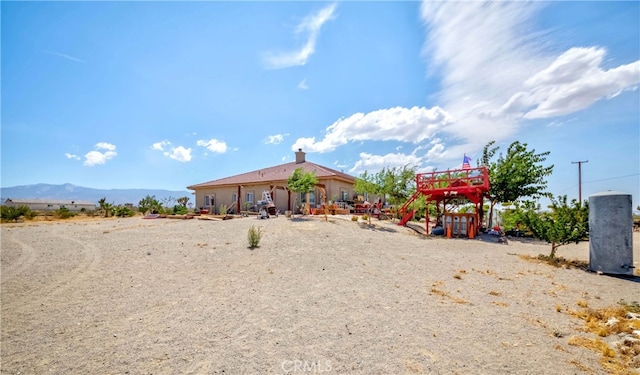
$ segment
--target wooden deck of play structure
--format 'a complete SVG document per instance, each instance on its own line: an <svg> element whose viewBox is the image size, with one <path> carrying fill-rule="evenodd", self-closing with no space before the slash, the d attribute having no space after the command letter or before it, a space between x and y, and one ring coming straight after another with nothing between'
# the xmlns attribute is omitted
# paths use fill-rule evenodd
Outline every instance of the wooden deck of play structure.
<svg viewBox="0 0 640 375"><path fill-rule="evenodd" d="M480 214L482 211L482 203L489 190L490 186L488 172L485 166L481 167L451 170L440 172L421 173L416 175L416 191L403 206L398 210L403 217L398 224L404 226L414 216L414 210L408 209L411 205L418 197L422 196L426 197L427 202L435 202L438 211L446 215L444 207L449 202L453 200L463 200L473 203L475 207L475 214L473 217L474 228L472 230L477 234L481 225ZM427 209L426 216L426 230L429 234L429 218ZM442 211L438 210L442 204Z"/></svg>

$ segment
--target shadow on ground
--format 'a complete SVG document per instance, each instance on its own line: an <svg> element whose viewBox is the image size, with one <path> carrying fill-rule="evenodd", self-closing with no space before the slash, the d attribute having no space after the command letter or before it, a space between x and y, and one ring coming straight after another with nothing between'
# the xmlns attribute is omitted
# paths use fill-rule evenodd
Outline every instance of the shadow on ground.
<svg viewBox="0 0 640 375"><path fill-rule="evenodd" d="M383 226L376 225L373 223L371 224L363 222L359 222L358 224L360 228L365 229L376 231L394 233L398 232L397 231L396 229Z"/></svg>

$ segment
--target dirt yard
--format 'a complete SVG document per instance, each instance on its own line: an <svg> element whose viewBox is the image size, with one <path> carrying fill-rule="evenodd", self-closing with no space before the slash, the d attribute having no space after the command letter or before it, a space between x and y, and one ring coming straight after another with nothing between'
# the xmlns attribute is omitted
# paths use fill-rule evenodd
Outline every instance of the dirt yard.
<svg viewBox="0 0 640 375"><path fill-rule="evenodd" d="M568 312L585 306L600 308L640 300L640 277L625 279L573 269L555 268L542 262L525 260L521 255L549 254L549 244L513 240L507 245L481 240L425 238L406 228L373 220L374 226L344 218L278 218L263 220L248 218L219 221L128 218L1 225L1 369L3 374L381 374L605 374L600 353L569 343L572 337L597 337L583 330L584 322ZM561 247L558 255L588 261L589 243ZM248 249L247 231L252 224L263 230L260 248ZM634 259L636 268L640 259L640 233L634 233Z"/></svg>

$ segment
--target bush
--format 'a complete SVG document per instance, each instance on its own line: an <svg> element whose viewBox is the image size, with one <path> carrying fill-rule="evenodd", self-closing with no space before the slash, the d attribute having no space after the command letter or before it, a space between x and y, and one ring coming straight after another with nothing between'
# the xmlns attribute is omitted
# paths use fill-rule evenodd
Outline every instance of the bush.
<svg viewBox="0 0 640 375"><path fill-rule="evenodd" d="M76 214L69 211L66 207L62 207L59 209L54 211L53 215L57 218L62 219L66 219L77 215Z"/></svg>
<svg viewBox="0 0 640 375"><path fill-rule="evenodd" d="M136 215L134 214L136 214L134 210L126 206L118 206L114 208L114 216L121 217L131 217Z"/></svg>
<svg viewBox="0 0 640 375"><path fill-rule="evenodd" d="M25 219L29 220L35 217L36 213L34 212L27 206L12 207L8 206L1 206L0 212L0 216L2 221L17 221L20 217L24 217Z"/></svg>
<svg viewBox="0 0 640 375"><path fill-rule="evenodd" d="M359 220L358 216L354 215L351 217L351 221L357 222Z"/></svg>
<svg viewBox="0 0 640 375"><path fill-rule="evenodd" d="M219 214L222 215L226 215L227 213L227 206L225 205L220 205L219 210Z"/></svg>
<svg viewBox="0 0 640 375"><path fill-rule="evenodd" d="M261 239L262 233L261 229L256 227L252 225L249 229L248 231L248 235L249 247L252 249L258 247Z"/></svg>
<svg viewBox="0 0 640 375"><path fill-rule="evenodd" d="M183 215L188 213L188 209L184 206L180 205L175 205L173 208L173 214Z"/></svg>
<svg viewBox="0 0 640 375"><path fill-rule="evenodd" d="M365 221L369 219L369 218L368 214L363 214L362 216L362 220L366 220Z"/></svg>

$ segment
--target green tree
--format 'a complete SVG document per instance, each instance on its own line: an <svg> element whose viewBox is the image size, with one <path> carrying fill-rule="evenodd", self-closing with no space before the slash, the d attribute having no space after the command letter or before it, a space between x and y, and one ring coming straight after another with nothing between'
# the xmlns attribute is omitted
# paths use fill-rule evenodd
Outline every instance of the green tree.
<svg viewBox="0 0 640 375"><path fill-rule="evenodd" d="M487 167L490 181L489 200L490 200L489 223L491 223L493 216L493 207L500 202L515 202L524 197L529 197L535 200L543 196L551 197L545 190L547 186L546 177L552 174L553 166L542 166L550 152L536 153L534 149L528 151L526 143L514 142L508 147L505 157L501 152L496 161L492 161L499 148L498 146L493 147L496 141L491 141L484 147L481 165Z"/></svg>
<svg viewBox="0 0 640 375"><path fill-rule="evenodd" d="M306 202L305 206L307 214L309 211L309 193L313 190L315 186L318 182L315 172L305 172L302 168L298 168L288 177L288 189L294 192L299 193L306 193Z"/></svg>
<svg viewBox="0 0 640 375"><path fill-rule="evenodd" d="M186 208L189 201L189 197L185 196L183 197L179 197L181 198L176 199L176 202Z"/></svg>
<svg viewBox="0 0 640 375"><path fill-rule="evenodd" d="M365 170L360 176L355 179L354 189L357 193L370 194L380 194L381 190L381 186L377 182L377 176L369 174L368 171ZM371 215L367 215L369 223L371 223Z"/></svg>
<svg viewBox="0 0 640 375"><path fill-rule="evenodd" d="M104 203L103 206L104 214L105 216L103 217L109 217L111 213L112 215L113 213L114 205L110 203Z"/></svg>
<svg viewBox="0 0 640 375"><path fill-rule="evenodd" d="M378 192L386 197L392 205L397 205L403 203L412 195L416 188L415 183L416 171L416 167L409 167L406 165L402 167L384 168L375 175L375 183L379 188Z"/></svg>
<svg viewBox="0 0 640 375"><path fill-rule="evenodd" d="M378 194L380 190L379 184L378 186L375 181L375 176L370 174L365 170L360 176L355 178L354 191L358 193L369 194Z"/></svg>
<svg viewBox="0 0 640 375"><path fill-rule="evenodd" d="M552 199L552 203L549 207L550 211L537 212L538 207L530 202L525 202L525 209L517 208L517 214L520 221L532 233L534 237L545 241L551 244L551 252L549 258L554 260L558 248L563 245L571 243L577 243L588 236L589 209L587 200L582 203L574 199L567 205L567 195Z"/></svg>
<svg viewBox="0 0 640 375"><path fill-rule="evenodd" d="M98 201L100 213L104 214L105 210L105 205L107 204L105 196Z"/></svg>

